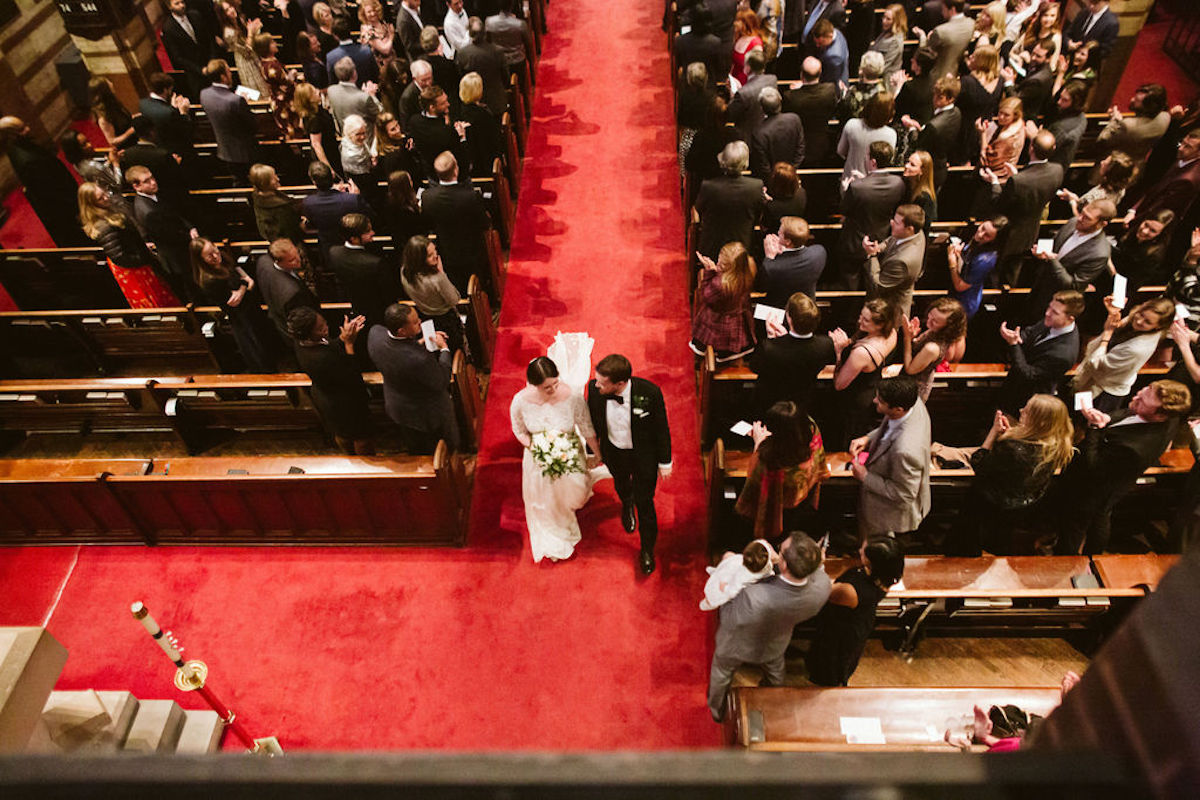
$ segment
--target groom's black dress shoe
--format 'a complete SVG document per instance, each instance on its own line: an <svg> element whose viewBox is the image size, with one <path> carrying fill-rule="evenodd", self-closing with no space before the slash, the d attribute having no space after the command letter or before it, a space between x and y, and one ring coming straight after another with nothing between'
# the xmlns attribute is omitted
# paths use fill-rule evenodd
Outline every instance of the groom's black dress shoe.
<svg viewBox="0 0 1200 800"><path fill-rule="evenodd" d="M654 556L652 552L642 551L639 556L639 565L641 570L644 575L649 575L653 573L656 567Z"/></svg>
<svg viewBox="0 0 1200 800"><path fill-rule="evenodd" d="M627 502L623 504L622 515L622 522L625 532L632 533L636 530L637 524L635 506L633 502Z"/></svg>

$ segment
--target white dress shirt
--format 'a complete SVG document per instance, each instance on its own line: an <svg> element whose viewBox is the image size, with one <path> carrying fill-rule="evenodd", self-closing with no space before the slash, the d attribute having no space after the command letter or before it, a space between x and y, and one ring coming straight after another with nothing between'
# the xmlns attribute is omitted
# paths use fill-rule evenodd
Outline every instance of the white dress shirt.
<svg viewBox="0 0 1200 800"><path fill-rule="evenodd" d="M468 45L470 41L468 30L468 16L464 8L457 16L453 11L448 9L443 23L445 38L452 51L445 54L447 58L453 59L455 51Z"/></svg>
<svg viewBox="0 0 1200 800"><path fill-rule="evenodd" d="M629 450L633 448L632 435L632 381L627 381L623 390L618 396L623 398L623 402L618 404L606 398L604 403L608 404L606 415L608 438L611 444L618 449Z"/></svg>

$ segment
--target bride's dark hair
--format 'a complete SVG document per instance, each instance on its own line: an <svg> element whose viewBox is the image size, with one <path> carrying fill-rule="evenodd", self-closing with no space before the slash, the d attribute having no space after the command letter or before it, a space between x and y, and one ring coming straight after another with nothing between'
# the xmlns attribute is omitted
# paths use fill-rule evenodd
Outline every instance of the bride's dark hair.
<svg viewBox="0 0 1200 800"><path fill-rule="evenodd" d="M526 374L527 381L530 385L537 386L544 382L547 378L558 377L559 373L556 365L550 358L543 356L539 356L531 361L527 367Z"/></svg>

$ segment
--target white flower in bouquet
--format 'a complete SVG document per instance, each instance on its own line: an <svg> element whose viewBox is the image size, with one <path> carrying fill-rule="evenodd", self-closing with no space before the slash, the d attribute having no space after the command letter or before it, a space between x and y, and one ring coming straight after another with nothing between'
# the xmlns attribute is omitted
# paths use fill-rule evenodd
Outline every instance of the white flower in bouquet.
<svg viewBox="0 0 1200 800"><path fill-rule="evenodd" d="M544 431L533 434L531 438L530 451L545 476L553 480L567 474L584 472L584 466L575 434L558 431Z"/></svg>

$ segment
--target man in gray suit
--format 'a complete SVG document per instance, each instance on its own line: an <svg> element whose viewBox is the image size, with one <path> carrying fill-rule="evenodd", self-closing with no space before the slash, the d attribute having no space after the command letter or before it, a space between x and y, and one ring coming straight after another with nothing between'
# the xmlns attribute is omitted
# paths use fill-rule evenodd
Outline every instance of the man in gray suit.
<svg viewBox="0 0 1200 800"><path fill-rule="evenodd" d="M708 705L714 721L722 723L726 712L726 697L735 671L741 664L756 664L762 667L767 685L781 685L785 677L785 653L796 625L816 615L825 604L831 589L830 579L822 568L823 553L816 543L804 533L796 532L788 537L780 547L781 558L776 575L746 586L741 593L720 608L708 693Z"/></svg>
<svg viewBox="0 0 1200 800"><path fill-rule="evenodd" d="M1054 238L1051 252L1040 251L1035 253L1038 271L1028 305L1035 318L1045 307L1060 289L1073 289L1084 294L1089 284L1095 284L1100 277L1106 273L1111 251L1110 245L1104 234L1105 225L1116 215L1116 208L1110 200L1103 199L1092 202L1080 209L1077 218L1063 225Z"/></svg>
<svg viewBox="0 0 1200 800"><path fill-rule="evenodd" d="M450 393L452 358L444 332L436 332L435 351L429 352L421 334L421 321L414 307L394 302L384 310L383 324L373 326L368 335L368 350L371 360L383 376L385 410L388 416L400 429L406 449L410 454L428 455L433 453L439 440L445 440L452 450L458 446L459 434Z"/></svg>
<svg viewBox="0 0 1200 800"><path fill-rule="evenodd" d="M778 88L777 76L765 73L765 59L761 50L751 50L746 56L745 65L748 75L746 82L741 86L731 100L727 110L727 119L734 124L745 138L750 138L765 117L759 99L760 92L768 86Z"/></svg>
<svg viewBox="0 0 1200 800"><path fill-rule="evenodd" d="M943 16L946 21L939 25L930 33L927 43L937 54L932 68L920 78L931 85L946 74L958 75L960 62L970 42L974 27L974 20L964 14L965 0L942 0Z"/></svg>
<svg viewBox="0 0 1200 800"><path fill-rule="evenodd" d="M799 169L804 159L805 151L804 129L801 120L796 114L788 112L781 113L782 97L777 88L769 86L760 91L759 99L765 118L754 132L751 142L751 171L755 176L765 180L777 162L786 162Z"/></svg>
<svg viewBox="0 0 1200 800"><path fill-rule="evenodd" d="M875 406L884 418L882 424L869 433L850 442L851 472L861 484L857 515L859 533L862 540L916 530L930 509L931 425L925 405L919 398L917 381L910 375L882 379L877 388ZM859 457L865 450L867 457L861 464Z"/></svg>
<svg viewBox="0 0 1200 800"><path fill-rule="evenodd" d="M1000 275L1007 284L1016 285L1025 259L1038 236L1043 211L1063 181L1064 169L1062 165L1049 160L1055 152L1056 142L1054 135L1048 130L1043 129L1034 136L1031 148L1031 159L1028 165L1011 176L1006 183L1001 184L1000 177L987 168L982 171L984 179L990 181L993 206L996 212L1008 216L1011 222L1008 238L999 255Z"/></svg>
<svg viewBox="0 0 1200 800"><path fill-rule="evenodd" d="M232 76L227 63L220 58L209 61L203 74L212 84L200 91L200 103L209 119L218 148L217 153L219 159L228 166L241 184L246 182L250 164L256 161L257 124L246 100L232 90Z"/></svg>
<svg viewBox="0 0 1200 800"><path fill-rule="evenodd" d="M340 134L345 118L357 114L367 122L367 142L369 146L374 140L375 120L382 107L376 96L377 86L373 82L367 81L361 89L357 86L357 71L353 60L347 55L334 64L334 74L339 82L328 87L327 93L330 109Z"/></svg>
<svg viewBox="0 0 1200 800"><path fill-rule="evenodd" d="M882 242L875 242L864 236L863 247L868 256L866 267L866 286L868 299L880 297L886 300L907 318L911 309L915 282L922 275L926 245L924 232L925 214L922 208L914 204L903 204L898 207L890 222L890 237Z"/></svg>

